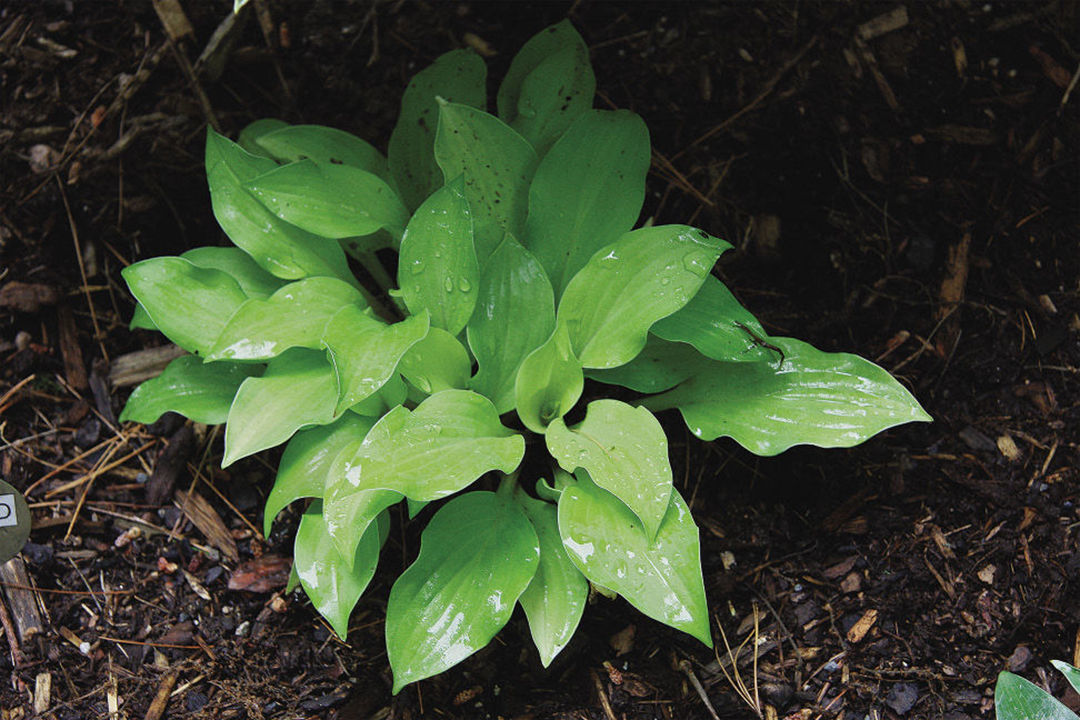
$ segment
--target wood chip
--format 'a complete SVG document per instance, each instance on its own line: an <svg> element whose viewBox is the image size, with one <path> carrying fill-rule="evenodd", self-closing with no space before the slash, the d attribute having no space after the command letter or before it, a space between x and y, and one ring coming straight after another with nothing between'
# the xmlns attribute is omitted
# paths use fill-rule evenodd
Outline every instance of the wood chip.
<svg viewBox="0 0 1080 720"><path fill-rule="evenodd" d="M876 622L878 615L878 611L874 609L870 609L865 612L848 631L846 636L848 641L854 644L860 642L866 635Z"/></svg>
<svg viewBox="0 0 1080 720"><path fill-rule="evenodd" d="M59 294L53 286L35 283L25 283L15 281L5 284L0 290L0 308L9 308L16 311L26 313L37 313L43 305L54 305L59 299Z"/></svg>
<svg viewBox="0 0 1080 720"><path fill-rule="evenodd" d="M270 592L286 585L288 581L292 563L290 559L268 553L259 558L241 564L232 574L228 583L228 590L243 590L259 593Z"/></svg>
<svg viewBox="0 0 1080 720"><path fill-rule="evenodd" d="M178 677L178 673L172 672L163 677L154 698L147 710L143 720L160 720L164 714L173 689L177 683Z"/></svg>
<svg viewBox="0 0 1080 720"><path fill-rule="evenodd" d="M636 633L636 625L631 624L622 630L616 633L609 638L609 643L616 653L616 657L629 653L633 650Z"/></svg>
<svg viewBox="0 0 1080 720"><path fill-rule="evenodd" d="M171 344L160 347L151 348L122 355L114 359L111 363L109 371L109 381L114 388L136 385L161 374L169 363L174 359L188 353L179 347Z"/></svg>
<svg viewBox="0 0 1080 720"><path fill-rule="evenodd" d="M42 672L37 675L35 679L34 701L33 706L35 714L42 715L47 712L51 703L51 673L47 672Z"/></svg>
<svg viewBox="0 0 1080 720"><path fill-rule="evenodd" d="M1007 434L998 437L996 442L998 450L1005 458L1011 462L1017 461L1021 456L1020 451L1012 437Z"/></svg>
<svg viewBox="0 0 1080 720"><path fill-rule="evenodd" d="M207 500L197 493L188 494L184 491L178 491L176 505L191 521L200 531L211 545L217 548L230 560L235 563L239 561L239 554L236 544L221 518Z"/></svg>
<svg viewBox="0 0 1080 720"><path fill-rule="evenodd" d="M938 341L938 353L943 357L947 356L958 338L959 328L958 318L948 317L957 310L964 297L969 267L969 255L972 238L971 232L965 232L957 243L949 247L946 262L946 273L940 285L938 298L939 302L935 316L937 320L944 323Z"/></svg>
<svg viewBox="0 0 1080 720"><path fill-rule="evenodd" d="M4 584L4 593L8 601L19 641L24 644L37 634L43 632L44 628L39 610L39 599L36 592L28 588L33 587L22 558L17 556L0 565L0 579Z"/></svg>
<svg viewBox="0 0 1080 720"><path fill-rule="evenodd" d="M853 568L859 556L852 556L830 567L823 571L823 576L827 579L834 580L843 576L850 572Z"/></svg>
<svg viewBox="0 0 1080 720"><path fill-rule="evenodd" d="M908 13L905 6L900 6L869 21L858 26L855 34L864 42L904 27L909 23Z"/></svg>
<svg viewBox="0 0 1080 720"><path fill-rule="evenodd" d="M996 568L993 564L989 564L978 571L977 576L982 582L988 585L992 585L996 574Z"/></svg>
<svg viewBox="0 0 1080 720"><path fill-rule="evenodd" d="M178 0L153 0L153 6L169 38L174 42L178 42L194 34L191 24Z"/></svg>

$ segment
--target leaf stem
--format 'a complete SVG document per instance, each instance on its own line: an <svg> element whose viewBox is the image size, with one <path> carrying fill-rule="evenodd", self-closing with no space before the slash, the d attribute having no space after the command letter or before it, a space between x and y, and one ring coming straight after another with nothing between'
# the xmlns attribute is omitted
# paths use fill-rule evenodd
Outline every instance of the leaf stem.
<svg viewBox="0 0 1080 720"><path fill-rule="evenodd" d="M359 252L358 257L361 263L384 292L388 293L396 284L375 252L371 251Z"/></svg>

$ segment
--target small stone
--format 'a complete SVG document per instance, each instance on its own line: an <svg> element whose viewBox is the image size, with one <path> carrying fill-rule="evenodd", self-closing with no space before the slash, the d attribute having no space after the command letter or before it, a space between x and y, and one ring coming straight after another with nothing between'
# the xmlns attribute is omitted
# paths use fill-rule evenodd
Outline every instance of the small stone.
<svg viewBox="0 0 1080 720"><path fill-rule="evenodd" d="M15 337L14 343L17 350L22 351L26 350L30 345L32 338L29 332L23 331L19 331Z"/></svg>
<svg viewBox="0 0 1080 720"><path fill-rule="evenodd" d="M917 701L919 696L919 690L917 685L912 683L898 683L888 693L885 700L886 704L895 712L899 715L904 715L913 708Z"/></svg>
<svg viewBox="0 0 1080 720"><path fill-rule="evenodd" d="M1024 671L1032 658L1032 653L1025 645L1018 645L1007 660L1007 669L1011 672L1018 673Z"/></svg>
<svg viewBox="0 0 1080 720"><path fill-rule="evenodd" d="M861 575L857 572L850 572L841 582L841 590L846 594L850 594L855 593L861 590Z"/></svg>

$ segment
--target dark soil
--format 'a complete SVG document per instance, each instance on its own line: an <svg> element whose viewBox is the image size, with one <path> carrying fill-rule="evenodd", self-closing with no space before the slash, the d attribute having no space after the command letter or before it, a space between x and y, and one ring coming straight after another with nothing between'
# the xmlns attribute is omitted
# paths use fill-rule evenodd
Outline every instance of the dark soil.
<svg viewBox="0 0 1080 720"><path fill-rule="evenodd" d="M575 640L548 670L542 670L520 612L489 647L451 671L391 696L381 623L389 584L416 550L415 536L393 534L379 574L354 614L348 645L336 640L300 595L283 596L280 555L289 555L295 511L266 540L256 532L276 457L219 470L219 431L115 425L129 387L110 387L109 363L128 352L162 344L160 336L126 329L133 306L118 271L133 260L225 241L211 214L201 159L208 117L230 135L260 116L341 127L385 147L409 76L444 51L470 44L488 51L492 89L523 40L569 14L593 50L601 106L631 108L646 118L656 150L645 217L692 223L736 243L718 270L771 332L874 358L908 385L937 422L895 429L851 451L796 450L759 460L730 442L693 443L676 415L665 416L677 478L702 528L705 578L718 638L758 644L757 666L744 648L737 671L768 718L991 718L994 677L1007 667L1066 695L1048 660L1080 657L1080 222L1080 89L1064 100L1080 59L1080 12L1075 2L910 2L895 28L860 42L860 26L903 5L811 2L652 5L582 1L568 4L271 1L269 45L253 15L239 30L222 78L190 80L181 67L197 58L232 2L181 1L195 32L172 47L149 2L7 1L0 12L0 472L30 500L36 525L23 557L27 575L4 575L8 616L0 695L4 718L341 718L708 718L707 697L720 718L754 717L705 647L615 601L591 604ZM229 590L242 562L270 575L262 592ZM176 508L190 489L215 510L194 524ZM37 603L41 632L22 627Z"/></svg>

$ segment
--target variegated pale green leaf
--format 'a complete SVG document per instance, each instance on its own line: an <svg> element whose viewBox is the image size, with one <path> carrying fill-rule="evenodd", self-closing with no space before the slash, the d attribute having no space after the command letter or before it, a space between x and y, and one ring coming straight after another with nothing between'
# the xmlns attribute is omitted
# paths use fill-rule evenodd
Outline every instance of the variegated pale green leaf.
<svg viewBox="0 0 1080 720"><path fill-rule="evenodd" d="M336 239L368 235L385 228L394 236L400 237L408 218L408 212L391 186L376 174L348 165L319 165L309 159L275 168L250 180L246 185L252 194L279 218L317 236Z"/></svg>
<svg viewBox="0 0 1080 720"><path fill-rule="evenodd" d="M645 347L630 363L606 370L590 370L585 374L591 379L607 384L616 384L641 393L657 393L674 387L696 373L711 365L712 361L695 350L693 346L679 342L669 342L649 333Z"/></svg>
<svg viewBox="0 0 1080 720"><path fill-rule="evenodd" d="M769 338L784 354L784 361L778 366L771 362L743 362L715 363L671 391L645 400L642 404L655 410L678 408L692 433L705 441L726 435L757 455L772 456L800 443L825 447L850 447L890 427L909 422L931 421L912 395L882 368L853 354L822 352L796 339Z"/></svg>
<svg viewBox="0 0 1080 720"><path fill-rule="evenodd" d="M580 397L583 389L584 379L580 363L573 353L565 327L558 325L548 340L524 359L519 368L515 382L515 404L519 418L532 431L543 434L552 421L563 416L572 409Z"/></svg>
<svg viewBox="0 0 1080 720"><path fill-rule="evenodd" d="M415 500L429 501L448 496L464 488L488 471L497 470L508 473L516 469L524 454L524 439L501 424L494 407L488 399L471 391L450 389L433 394L411 411L401 407L391 410L372 428L355 454L347 459L359 472L348 480L356 489L376 489L393 490Z"/></svg>
<svg viewBox="0 0 1080 720"><path fill-rule="evenodd" d="M366 305L360 293L353 287L335 278L314 277L287 284L267 299L250 299L240 306L225 325L207 356L208 360L266 361L293 347L318 349L322 347L323 329L333 315L347 305L363 309Z"/></svg>
<svg viewBox="0 0 1080 720"><path fill-rule="evenodd" d="M558 503L558 518L561 537L570 558L582 573L595 585L615 591L646 615L692 635L711 647L712 643L700 558L699 534L688 507L678 491L672 489L669 509L654 540L649 539L636 516L614 496L590 482L582 473L579 481L563 490Z"/></svg>
<svg viewBox="0 0 1080 720"><path fill-rule="evenodd" d="M513 409L515 386L518 369L525 357L549 338L555 326L554 297L550 283L537 260L508 234L486 263L481 278L477 307L467 329L468 343L480 367L470 386L491 399L500 413Z"/></svg>
<svg viewBox="0 0 1080 720"><path fill-rule="evenodd" d="M394 374L401 359L408 350L427 335L429 328L429 318L426 312L389 325L375 319L357 306L349 305L338 311L325 325L322 335L323 344L328 348L339 388L338 413L366 399L385 384Z"/></svg>
<svg viewBox="0 0 1080 720"><path fill-rule="evenodd" d="M288 443L279 464L274 484L266 500L264 511L264 535L269 536L273 520L288 505L298 499L308 497L323 498L333 461L341 450L352 442L360 442L374 424L376 418L363 417L352 413L346 413L332 424L314 427L297 432Z"/></svg>
<svg viewBox="0 0 1080 720"><path fill-rule="evenodd" d="M470 492L448 502L434 515L422 534L420 554L414 563L395 582L389 596L386 615L387 650L394 677L393 691L396 695L406 684L435 675L453 666L486 645L509 619L515 604L536 571L540 554L539 540L529 521L513 500L490 492Z"/></svg>
<svg viewBox="0 0 1080 720"><path fill-rule="evenodd" d="M222 271L199 267L184 259L176 257L158 257L135 263L123 269L121 273L132 293L146 312L154 326L180 347L190 352L204 354L210 349L229 317L247 298L240 286L232 276Z"/></svg>
<svg viewBox="0 0 1080 720"><path fill-rule="evenodd" d="M261 374L264 367L226 362L204 364L198 357L186 355L174 359L159 376L143 382L130 396L119 418L121 422L130 421L150 424L166 412L176 412L196 422L207 424L220 424L226 421L232 401L240 385L247 377Z"/></svg>
<svg viewBox="0 0 1080 720"><path fill-rule="evenodd" d="M429 395L442 390L453 388L464 389L467 385L471 372L471 360L466 349L459 340L444 330L432 327L424 338L411 346L402 358L398 366L399 372L411 383L424 393Z"/></svg>
<svg viewBox="0 0 1080 720"><path fill-rule="evenodd" d="M294 545L294 566L302 586L315 607L329 623L339 637L344 640L347 636L349 616L375 572L381 547L379 523L374 523L364 531L349 562L338 552L327 531L322 511L322 502L316 499L306 511L300 523Z"/></svg>
<svg viewBox="0 0 1080 720"><path fill-rule="evenodd" d="M389 142L388 153L389 165L406 206L414 210L435 190L443 185L443 175L436 162L433 148L439 117L437 97L453 102L478 108L486 107L486 67L482 59L472 50L462 49L443 54L432 64L414 76L402 96L400 113Z"/></svg>
<svg viewBox="0 0 1080 720"><path fill-rule="evenodd" d="M640 117L628 111L606 111L592 110L579 117L540 162L529 190L529 211L523 242L544 266L559 297L572 278L597 250L616 241L633 227L640 213L644 198L646 174L650 163L650 147L648 131Z"/></svg>
<svg viewBox="0 0 1080 720"><path fill-rule="evenodd" d="M576 354L586 368L608 369L631 361L645 346L648 330L656 321L681 309L696 294L720 254L732 246L699 230L680 224L642 228L625 234L614 243L598 251L572 279L559 303L558 322L566 325Z"/></svg>
<svg viewBox="0 0 1080 720"><path fill-rule="evenodd" d="M337 242L310 233L280 219L262 204L247 188L247 184L255 178L278 167L272 159L254 155L210 129L207 138L205 162L214 215L222 228L234 244L249 254L256 263L274 276L287 279L297 279L310 276L333 276L351 283L356 282L348 268L343 250Z"/></svg>
<svg viewBox="0 0 1080 720"><path fill-rule="evenodd" d="M456 336L466 325L476 304L479 281L479 269L474 244L473 222L464 190L464 179L459 176L431 195L412 216L402 238L398 266L398 281L404 301L411 314L430 311L432 325Z"/></svg>
<svg viewBox="0 0 1080 720"><path fill-rule="evenodd" d="M531 634L544 667L549 666L554 657L567 645L576 630L588 598L588 582L567 555L559 532L556 506L548 502L532 499L522 491L514 494L539 538L540 554L539 564L535 574L519 600L527 616Z"/></svg>
<svg viewBox="0 0 1080 720"><path fill-rule="evenodd" d="M366 489L359 487L363 460L361 452L364 443L362 438L348 443L337 452L327 472L323 508L327 528L339 553L346 558L352 558L362 533L384 510L401 501L404 497L401 493L383 489ZM384 421L397 427L406 416L404 408L396 407L384 416Z"/></svg>
<svg viewBox="0 0 1080 720"><path fill-rule="evenodd" d="M508 232L520 237L523 230L528 210L528 188L539 160L531 145L519 134L496 117L468 105L441 102L439 113L439 126L435 141L435 157L447 183L463 175L466 195L473 220L475 252L482 268L489 257Z"/></svg>
<svg viewBox="0 0 1080 720"><path fill-rule="evenodd" d="M672 488L672 473L668 456L667 438L657 419L645 408L631 406L614 399L600 399L589 403L585 420L572 428L568 428L560 417L548 426L545 437L548 450L564 470L571 472L584 467L598 486L612 493L637 515L650 538L654 537L667 511Z"/></svg>
<svg viewBox="0 0 1080 720"><path fill-rule="evenodd" d="M294 348L272 360L263 376L249 378L241 384L230 410L225 435L225 452L221 467L227 467L235 461L288 440L296 431L309 426L330 424L336 417L337 385L334 372L323 352Z"/></svg>

